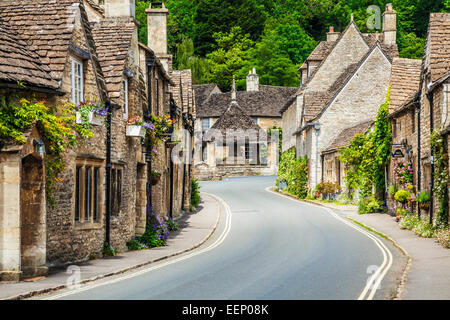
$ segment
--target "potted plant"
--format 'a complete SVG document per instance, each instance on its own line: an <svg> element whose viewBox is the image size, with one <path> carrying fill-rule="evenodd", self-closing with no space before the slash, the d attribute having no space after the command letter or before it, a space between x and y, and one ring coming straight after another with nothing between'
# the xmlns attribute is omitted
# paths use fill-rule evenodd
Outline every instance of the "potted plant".
<svg viewBox="0 0 450 320"><path fill-rule="evenodd" d="M398 188L396 184L392 184L388 189L388 193L390 194L392 199L394 200L395 198L395 194L398 190Z"/></svg>
<svg viewBox="0 0 450 320"><path fill-rule="evenodd" d="M421 209L425 210L429 210L430 204L430 195L428 191L422 191L417 195L415 199Z"/></svg>
<svg viewBox="0 0 450 320"><path fill-rule="evenodd" d="M133 137L145 137L146 133L146 129L149 125L143 121L140 116L134 116L136 117L129 118L127 121L126 132L126 136Z"/></svg>
<svg viewBox="0 0 450 320"><path fill-rule="evenodd" d="M107 114L107 109L100 105L93 102L87 102L81 104L75 108L76 112L76 123L81 124L87 126L92 125L97 126L101 126Z"/></svg>
<svg viewBox="0 0 450 320"><path fill-rule="evenodd" d="M161 175L160 173L153 170L152 169L151 176L151 183L152 185L156 185L160 180Z"/></svg>

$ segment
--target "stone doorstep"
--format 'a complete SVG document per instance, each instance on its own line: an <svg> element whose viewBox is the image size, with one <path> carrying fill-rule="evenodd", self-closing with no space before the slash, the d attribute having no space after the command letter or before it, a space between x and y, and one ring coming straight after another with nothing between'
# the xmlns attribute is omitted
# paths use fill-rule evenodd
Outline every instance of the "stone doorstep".
<svg viewBox="0 0 450 320"><path fill-rule="evenodd" d="M89 278L80 281L80 284L84 284L123 273L143 267L147 265L171 258L191 251L197 248L206 242L213 234L216 230L220 221L221 211L221 205L213 198L208 196L212 201L218 205L219 209L216 220L213 227L201 241L197 243L193 243L188 247L172 253L168 252L163 256L146 261L104 274L99 274ZM0 297L0 300L19 300L33 297L39 295L57 291L66 288L68 284L64 284L58 285L50 285L47 287L40 289L31 290L5 297ZM6 276L10 276L13 280L9 281L6 285L11 284L17 284L17 276L21 274L21 272L16 272L13 274L10 272L0 272L0 279L2 275ZM35 283L41 280L50 279L47 277L36 277L29 280L35 280L27 282L31 283ZM186 238L182 241L186 244ZM200 228L193 228L193 230L197 230ZM18 284L22 284L26 281L23 281ZM202 226L201 229L207 229ZM199 211L207 209L203 208ZM0 290L1 288L1 282L0 284Z"/></svg>

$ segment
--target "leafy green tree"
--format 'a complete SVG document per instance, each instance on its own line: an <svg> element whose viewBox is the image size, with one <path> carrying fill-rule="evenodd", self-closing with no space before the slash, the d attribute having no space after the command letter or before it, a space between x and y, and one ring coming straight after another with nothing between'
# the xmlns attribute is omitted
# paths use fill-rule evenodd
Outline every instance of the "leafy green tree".
<svg viewBox="0 0 450 320"><path fill-rule="evenodd" d="M217 49L207 55L208 62L210 69L210 73L206 75L206 81L212 83L216 83L220 89L226 91L230 89L233 75L236 75L246 64L249 49L254 46L254 42L250 39L248 34L244 35L240 27L236 26L228 33L218 32L213 35L217 44ZM238 88L242 88L242 82L238 82ZM242 71L240 71L241 77L242 81Z"/></svg>
<svg viewBox="0 0 450 320"><path fill-rule="evenodd" d="M174 68L180 70L187 69L191 69L193 81L194 84L199 84L204 82L204 76L209 73L209 65L208 61L204 58L199 57L194 54L194 47L192 39L183 39L181 43L177 45L177 52L175 56L176 66L174 63Z"/></svg>
<svg viewBox="0 0 450 320"><path fill-rule="evenodd" d="M226 33L231 32L232 28L237 26L241 28L243 34L249 34L249 38L254 41L259 39L264 29L264 23L266 18L266 14L263 7L258 0L198 0L198 5L195 12L194 18L195 22L194 35L193 39L197 54L203 56L217 49L214 36L214 33L221 32Z"/></svg>

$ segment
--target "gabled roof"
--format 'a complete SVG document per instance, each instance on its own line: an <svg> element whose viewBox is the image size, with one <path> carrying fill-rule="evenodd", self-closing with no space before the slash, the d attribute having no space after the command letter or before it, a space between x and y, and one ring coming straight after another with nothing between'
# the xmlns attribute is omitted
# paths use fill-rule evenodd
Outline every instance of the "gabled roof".
<svg viewBox="0 0 450 320"><path fill-rule="evenodd" d="M307 69L307 64L306 66L307 61L322 61L328 54L335 43L334 41L321 41L315 48L308 57L305 61L300 68L301 69Z"/></svg>
<svg viewBox="0 0 450 320"><path fill-rule="evenodd" d="M71 43L73 29L78 10L80 6L80 1L72 0L62 0L54 1L50 0L42 1L17 0L15 1L0 2L0 17L8 24L20 34L22 40L27 41L29 50L34 52L38 55L41 62L50 68L52 79L57 81L62 79L65 65L68 48Z"/></svg>
<svg viewBox="0 0 450 320"><path fill-rule="evenodd" d="M193 85L193 89L195 93L195 100L196 106L200 106L205 100L209 98L214 89L218 90L221 94L221 92L217 85L215 84L203 84L201 85Z"/></svg>
<svg viewBox="0 0 450 320"><path fill-rule="evenodd" d="M91 29L82 0L9 0L0 3L0 18L20 35L20 39L26 42L28 51L33 52L37 56L43 67L46 66L49 71L51 79L55 81L60 81L63 77L69 51L75 52L79 53L79 48L75 48L72 43L73 33L76 23L81 23L89 52L83 54L89 56L93 66L100 95L102 100L106 99L106 89L100 65L97 59L95 44L92 37Z"/></svg>
<svg viewBox="0 0 450 320"><path fill-rule="evenodd" d="M126 64L128 60L128 54L135 27L134 22L130 20L110 20L106 19L94 24L92 29L93 35L97 49L98 58L103 72L109 97L113 100L117 99L121 96L121 92L123 85L123 76Z"/></svg>
<svg viewBox="0 0 450 320"><path fill-rule="evenodd" d="M290 87L281 87L277 86L259 85L259 91L237 91L237 101L240 107L248 116L275 117L281 117L280 110L286 100L290 98L299 89ZM219 117L228 107L231 101L231 92L225 93L213 93L201 103L196 104L197 111L196 113L197 117ZM195 88L196 92L196 98L197 96L197 88Z"/></svg>
<svg viewBox="0 0 450 320"><path fill-rule="evenodd" d="M393 60L391 76L391 81L390 101L389 112L391 113L395 111L399 108L419 90L421 67L422 60L399 58Z"/></svg>
<svg viewBox="0 0 450 320"><path fill-rule="evenodd" d="M429 42L430 48L426 48L430 53L430 62L431 80L434 82L441 78L442 76L450 71L450 13L431 13L428 31Z"/></svg>
<svg viewBox="0 0 450 320"><path fill-rule="evenodd" d="M365 133L367 132L374 122L371 120L367 120L347 128L340 132L339 134L333 141L322 153L329 153L335 151L337 151L342 148L350 145L350 141L353 139L356 134Z"/></svg>
<svg viewBox="0 0 450 320"><path fill-rule="evenodd" d="M379 48L386 58L390 61L389 58L380 46L380 45L377 41L375 44L359 62L349 65L346 69L336 80L327 91L321 92L308 92L308 90L304 91L304 110L305 122L312 121L319 117L335 99L354 75L366 61L373 51ZM299 127L294 134L302 131L303 127Z"/></svg>
<svg viewBox="0 0 450 320"><path fill-rule="evenodd" d="M237 134L236 140L243 139L242 133L247 130L255 129L255 136L252 138L258 139L261 127L254 122L240 107L236 101L231 101L227 108L220 117L214 124L206 134L205 139L207 141L212 141L214 137L213 133L215 129L221 132L223 136L223 140L227 140L229 138L226 134L228 130L234 130ZM249 137L251 141L252 137Z"/></svg>
<svg viewBox="0 0 450 320"><path fill-rule="evenodd" d="M0 18L0 81L4 81L14 83L21 82L27 87L31 85L41 88L56 89L59 87L58 83L50 77L50 68L41 62L38 55L34 52L28 49L28 45L26 41L22 40L19 33Z"/></svg>

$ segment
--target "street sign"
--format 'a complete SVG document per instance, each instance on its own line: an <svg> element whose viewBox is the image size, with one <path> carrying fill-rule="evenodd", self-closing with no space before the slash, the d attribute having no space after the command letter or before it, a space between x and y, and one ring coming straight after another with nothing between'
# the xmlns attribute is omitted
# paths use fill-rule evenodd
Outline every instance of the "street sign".
<svg viewBox="0 0 450 320"><path fill-rule="evenodd" d="M396 158L403 158L404 156L404 155L401 149L396 149L392 154L393 157Z"/></svg>

